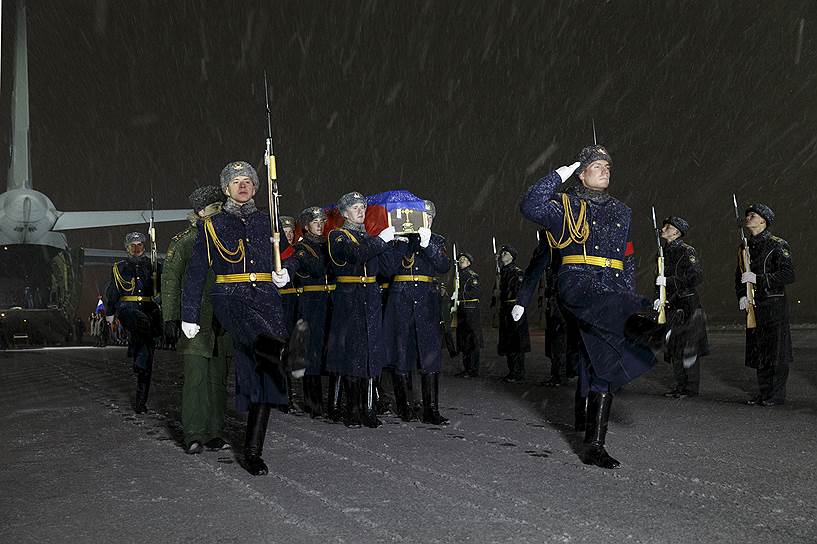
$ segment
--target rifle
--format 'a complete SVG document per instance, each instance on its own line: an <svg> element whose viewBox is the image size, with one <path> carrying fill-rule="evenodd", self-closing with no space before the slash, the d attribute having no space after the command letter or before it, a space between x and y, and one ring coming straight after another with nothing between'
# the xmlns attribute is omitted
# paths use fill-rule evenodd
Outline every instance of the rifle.
<svg viewBox="0 0 817 544"><path fill-rule="evenodd" d="M150 248L151 274L153 289L153 296L156 297L160 292L160 286L158 282L158 269L156 245L156 234L154 216L154 199L151 194L150 203L150 219L148 233L151 247Z"/></svg>
<svg viewBox="0 0 817 544"><path fill-rule="evenodd" d="M281 255L280 246L281 236L278 224L279 214L279 197L275 156L273 149L271 125L271 115L269 103L267 80L266 72L264 70L264 80L266 112L268 131L264 158L264 162L267 167L268 196L269 200L269 208L273 249L273 270L279 274L281 271Z"/></svg>
<svg viewBox="0 0 817 544"><path fill-rule="evenodd" d="M745 238L744 226L739 214L736 196L733 192L733 202L736 220L739 229L741 240L741 248L739 256L743 271L751 271L750 262L750 256L747 239ZM747 314L746 329L752 329L756 327L756 320L754 308L754 284L747 282L746 287L747 306L746 309Z"/></svg>
<svg viewBox="0 0 817 544"><path fill-rule="evenodd" d="M492 305L493 309L492 314L492 323L491 321L492 328L499 328L499 318L501 302L500 299L500 269L499 258L497 254L496 243L495 237L492 236L492 246L496 269L495 283L494 285L492 297Z"/></svg>
<svg viewBox="0 0 817 544"><path fill-rule="evenodd" d="M454 287L451 299L453 302L450 311L452 315L450 328L457 328L457 311L459 303L460 275L459 274L458 258L456 245L454 242L453 247L454 269Z"/></svg>
<svg viewBox="0 0 817 544"><path fill-rule="evenodd" d="M664 260L663 247L661 243L660 232L657 226L656 216L654 207L652 207L652 220L658 247L658 253L657 262L658 276L664 276ZM659 302L657 324L666 324L666 285L659 285Z"/></svg>

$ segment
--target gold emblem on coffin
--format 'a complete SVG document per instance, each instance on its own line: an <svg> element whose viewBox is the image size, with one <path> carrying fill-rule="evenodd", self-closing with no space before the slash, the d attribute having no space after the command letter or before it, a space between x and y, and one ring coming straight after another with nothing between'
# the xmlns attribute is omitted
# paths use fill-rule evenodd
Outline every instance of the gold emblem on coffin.
<svg viewBox="0 0 817 544"><path fill-rule="evenodd" d="M425 212L421 210L402 208L398 208L388 212L388 225L395 228L395 234L400 235L417 233L418 229L422 227L429 227L430 223L430 216Z"/></svg>

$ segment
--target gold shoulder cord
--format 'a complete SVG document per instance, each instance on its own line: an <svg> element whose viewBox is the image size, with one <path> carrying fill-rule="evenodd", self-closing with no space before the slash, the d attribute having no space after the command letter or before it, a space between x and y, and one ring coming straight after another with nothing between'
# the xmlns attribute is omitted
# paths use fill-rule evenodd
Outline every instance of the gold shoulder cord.
<svg viewBox="0 0 817 544"><path fill-rule="evenodd" d="M317 259L319 258L317 254L308 244L302 242L301 247L304 249ZM303 274L300 272L296 272L297 276L301 277L302 278L307 278L310 276L307 274Z"/></svg>
<svg viewBox="0 0 817 544"><path fill-rule="evenodd" d="M132 293L135 289L135 278L128 281L124 280L118 268L117 264L113 264L113 273L116 285L123 291L128 293Z"/></svg>
<svg viewBox="0 0 817 544"><path fill-rule="evenodd" d="M333 231L339 231L347 235L347 236L354 244L359 245L359 243L356 239L347 229L341 228L337 228L330 232L327 241L327 246L329 255L331 260L337 266L345 266L348 262L338 263L332 255L331 248L331 236Z"/></svg>
<svg viewBox="0 0 817 544"><path fill-rule="evenodd" d="M218 237L210 217L204 219L206 236L205 241L207 248L209 265L212 266L212 258L210 252L210 239L213 239L213 244L222 258L227 262L233 264L243 261L244 274L246 271L245 248L242 239L239 239L237 248L233 251L229 250Z"/></svg>
<svg viewBox="0 0 817 544"><path fill-rule="evenodd" d="M563 228L558 241L553 237L550 231L546 231L547 237L552 256L552 248L563 249L574 243L583 245L583 253L586 254L584 246L590 234L590 229L586 217L587 204L585 200L580 200L580 210L577 218L574 219L570 200L567 194L562 194L562 202L564 210ZM566 240L565 237L565 232L569 233Z"/></svg>

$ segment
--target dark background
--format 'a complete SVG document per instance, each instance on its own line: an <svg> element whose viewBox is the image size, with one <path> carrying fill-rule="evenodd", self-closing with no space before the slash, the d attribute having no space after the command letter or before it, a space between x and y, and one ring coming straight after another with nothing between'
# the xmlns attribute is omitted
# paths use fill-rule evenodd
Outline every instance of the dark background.
<svg viewBox="0 0 817 544"><path fill-rule="evenodd" d="M615 160L610 192L633 208L640 292L650 292L655 249L649 210L654 204L659 216L682 215L693 225L687 240L698 248L706 271L702 298L712 322L739 322L732 282L738 236L731 199L736 191L742 208L752 200L769 204L778 216L773 231L791 242L798 280L789 290L794 322L815 322L815 243L811 232L817 145L817 17L814 1L765 2L369 1L64 1L29 0L28 23L33 183L63 211L139 208L147 207L152 184L158 208L187 208L186 196L198 184L217 183L222 165L237 158L260 164L265 134L263 71L268 73L283 212L292 215L309 205L330 203L351 189L371 193L404 187L437 203L436 230L476 256L476 269L490 285L492 278L491 236L518 247L523 267L535 243L534 225L520 218L518 201L525 188L550 169L573 162L578 149L593 142L592 123ZM2 140L8 142L14 2L3 1ZM120 249L127 227L68 233L72 245ZM159 225L160 250L185 225ZM91 291L105 281L89 275ZM1 157L0 170L8 169L8 157ZM258 205L266 206L263 186Z"/></svg>

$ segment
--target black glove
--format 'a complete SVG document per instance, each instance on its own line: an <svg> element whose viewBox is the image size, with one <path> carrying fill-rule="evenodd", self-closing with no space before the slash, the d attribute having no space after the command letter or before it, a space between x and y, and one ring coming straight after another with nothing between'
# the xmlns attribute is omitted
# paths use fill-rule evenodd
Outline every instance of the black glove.
<svg viewBox="0 0 817 544"><path fill-rule="evenodd" d="M167 342L173 343L177 342L180 337L181 331L180 325L180 321L176 320L164 321L164 336Z"/></svg>

